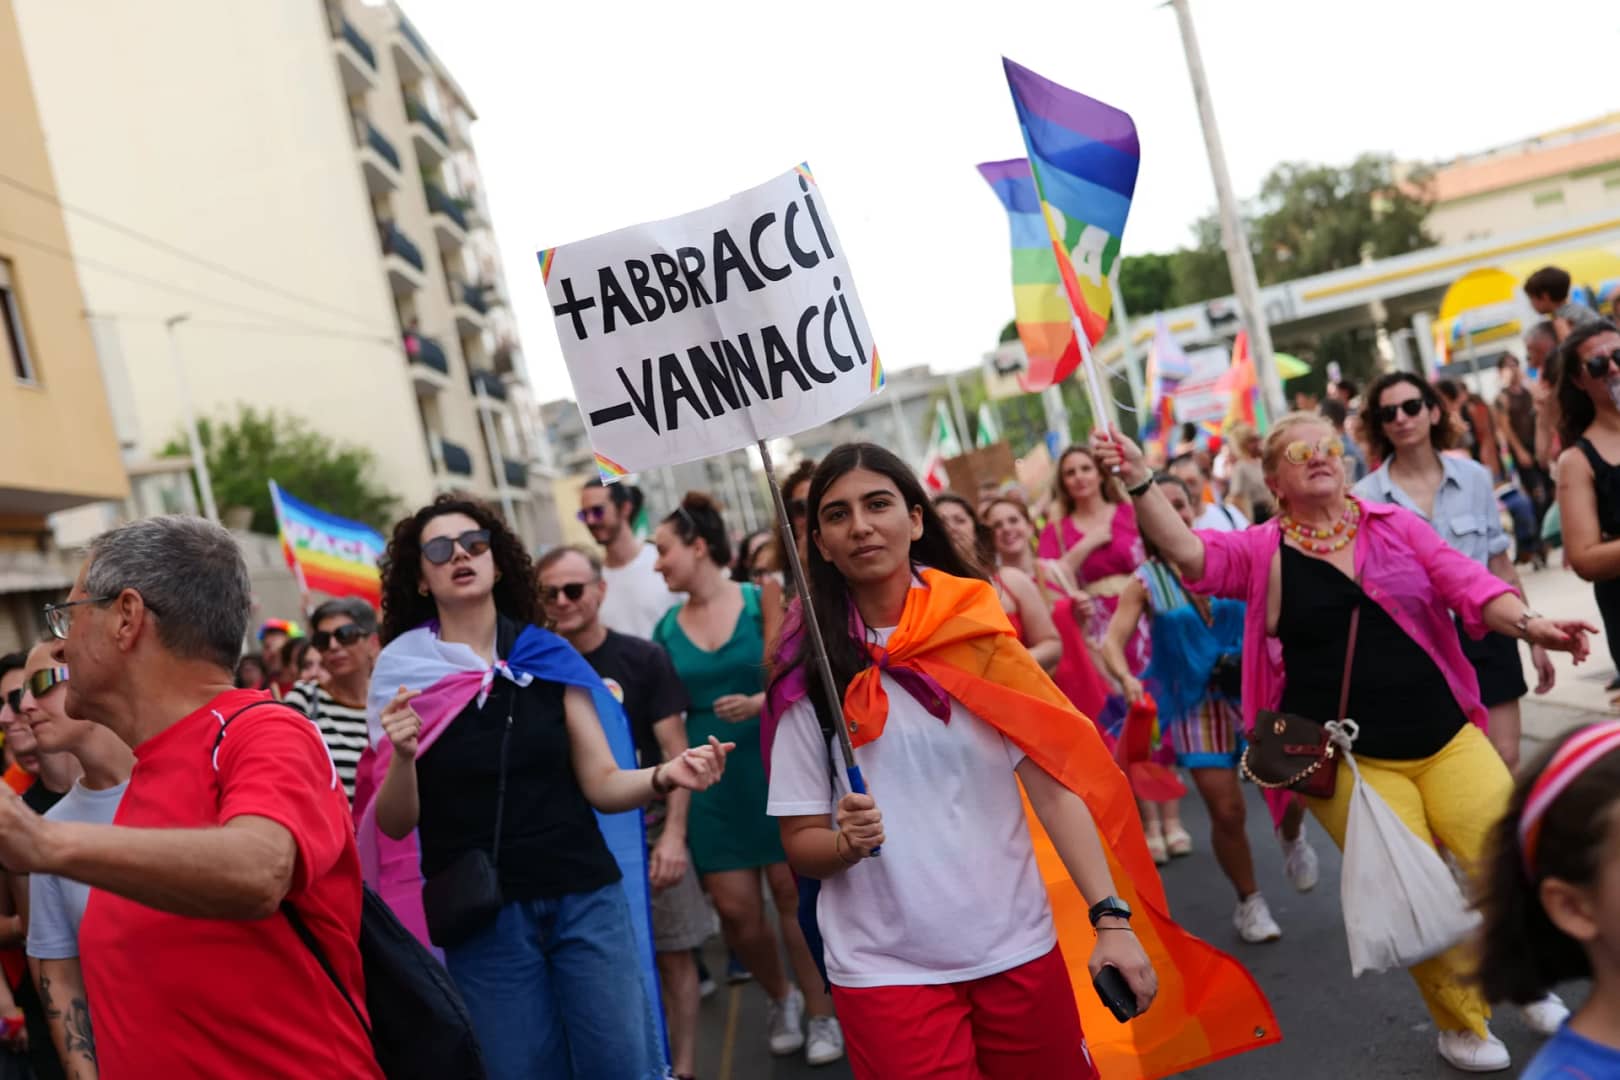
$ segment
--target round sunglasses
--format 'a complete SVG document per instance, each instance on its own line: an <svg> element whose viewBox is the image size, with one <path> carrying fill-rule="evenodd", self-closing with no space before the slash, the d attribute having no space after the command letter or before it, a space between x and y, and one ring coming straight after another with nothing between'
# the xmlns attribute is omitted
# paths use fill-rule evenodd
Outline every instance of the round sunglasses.
<svg viewBox="0 0 1620 1080"><path fill-rule="evenodd" d="M1342 441L1336 436L1330 436L1314 444L1303 440L1297 440L1287 443L1283 449L1283 457L1289 462L1296 465L1304 465L1319 455L1329 459L1337 459L1343 457L1344 449Z"/></svg>
<svg viewBox="0 0 1620 1080"><path fill-rule="evenodd" d="M1590 378L1597 379L1606 377L1610 371L1611 365L1620 366L1620 350L1614 350L1609 353L1591 357L1584 361L1585 367Z"/></svg>
<svg viewBox="0 0 1620 1080"><path fill-rule="evenodd" d="M543 604L549 605L557 603L559 595L566 597L571 602L578 602L583 596L589 583L571 582L558 586L543 586L540 590L540 596Z"/></svg>
<svg viewBox="0 0 1620 1080"><path fill-rule="evenodd" d="M457 545L471 557L482 555L490 549L491 541L491 534L489 529L468 530L456 537L445 536L437 537L421 544L421 553L429 563L436 566L448 563L453 557Z"/></svg>

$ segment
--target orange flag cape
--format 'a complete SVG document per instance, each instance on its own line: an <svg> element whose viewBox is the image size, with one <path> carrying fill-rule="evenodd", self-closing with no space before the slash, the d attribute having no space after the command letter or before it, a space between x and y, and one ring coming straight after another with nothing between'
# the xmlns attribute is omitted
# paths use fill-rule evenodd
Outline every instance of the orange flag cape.
<svg viewBox="0 0 1620 1080"><path fill-rule="evenodd" d="M1159 1078L1280 1041L1275 1015L1253 977L1235 959L1182 929L1171 919L1163 886L1148 851L1130 786L1089 719L1075 709L1017 639L993 589L987 583L924 569L920 574L927 587L910 590L898 626L882 651L890 667L910 667L934 678L945 691L998 730L1087 804L1103 841L1118 895L1134 908L1133 925L1158 974L1160 989L1152 1008L1143 1016L1121 1025L1097 999L1087 967L1095 938L1087 917L1088 907L1026 800L1025 812L1085 1031L1102 1076L1112 1080ZM887 717L888 698L875 665L858 673L848 686L843 705L854 747L880 738ZM882 776L875 776L874 790L881 801Z"/></svg>

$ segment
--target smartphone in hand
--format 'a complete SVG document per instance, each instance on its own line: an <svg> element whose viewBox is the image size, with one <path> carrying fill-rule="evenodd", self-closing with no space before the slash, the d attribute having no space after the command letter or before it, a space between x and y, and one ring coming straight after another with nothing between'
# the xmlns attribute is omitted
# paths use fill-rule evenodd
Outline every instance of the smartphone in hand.
<svg viewBox="0 0 1620 1080"><path fill-rule="evenodd" d="M1123 1023L1135 1017L1138 1013L1136 996L1121 972L1113 966L1104 966L1093 979L1093 986L1103 1004L1108 1008L1119 1022Z"/></svg>

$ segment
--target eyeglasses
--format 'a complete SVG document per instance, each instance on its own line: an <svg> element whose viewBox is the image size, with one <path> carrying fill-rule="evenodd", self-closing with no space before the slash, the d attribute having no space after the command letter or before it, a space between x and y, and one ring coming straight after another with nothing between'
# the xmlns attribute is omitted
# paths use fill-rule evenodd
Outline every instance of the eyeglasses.
<svg viewBox="0 0 1620 1080"><path fill-rule="evenodd" d="M1620 365L1620 350L1615 350L1610 353L1591 357L1585 360L1585 365L1588 376L1595 379L1606 377L1612 365Z"/></svg>
<svg viewBox="0 0 1620 1080"><path fill-rule="evenodd" d="M422 555L431 564L436 566L448 563L453 557L455 548L458 544L466 554L472 557L480 556L490 549L491 534L489 529L468 530L456 537L443 536L424 542L421 546Z"/></svg>
<svg viewBox="0 0 1620 1080"><path fill-rule="evenodd" d="M578 602L582 597L589 583L571 582L560 586L543 586L540 590L541 599L543 604L550 605L555 603L560 595L564 596L571 602Z"/></svg>
<svg viewBox="0 0 1620 1080"><path fill-rule="evenodd" d="M1409 398L1397 405L1378 405L1378 422L1382 424L1393 424L1396 417L1403 413L1409 416L1414 416L1423 411L1423 398Z"/></svg>
<svg viewBox="0 0 1620 1080"><path fill-rule="evenodd" d="M1344 449L1342 441L1336 436L1331 436L1314 443L1298 440L1286 444L1283 450L1283 457L1289 462L1296 465L1306 464L1318 455L1331 459L1337 459L1343 457Z"/></svg>
<svg viewBox="0 0 1620 1080"><path fill-rule="evenodd" d="M118 598L118 592L104 596L88 598L75 601L44 605L44 614L48 629L54 637L60 640L67 640L72 620L72 609L86 604L106 604ZM146 608L154 614L161 614L158 608L143 596L142 600Z"/></svg>
<svg viewBox="0 0 1620 1080"><path fill-rule="evenodd" d="M602 522L606 519L607 505L600 505L581 509L575 515L581 523L589 524Z"/></svg>
<svg viewBox="0 0 1620 1080"><path fill-rule="evenodd" d="M329 631L317 631L312 635L311 642L316 651L326 651L334 640L340 646L346 647L351 646L367 636L368 631L355 623L348 623Z"/></svg>
<svg viewBox="0 0 1620 1080"><path fill-rule="evenodd" d="M24 687L20 687L7 692L4 696L3 700L5 705L9 707L14 714L20 714L21 700L25 691Z"/></svg>
<svg viewBox="0 0 1620 1080"><path fill-rule="evenodd" d="M808 516L809 510L807 499L801 498L796 498L787 501L787 509L790 517L795 518L804 518Z"/></svg>

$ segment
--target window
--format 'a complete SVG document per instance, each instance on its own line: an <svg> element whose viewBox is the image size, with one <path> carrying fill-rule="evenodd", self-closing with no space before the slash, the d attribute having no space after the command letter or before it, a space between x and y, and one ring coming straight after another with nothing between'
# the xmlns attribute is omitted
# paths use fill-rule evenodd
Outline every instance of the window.
<svg viewBox="0 0 1620 1080"><path fill-rule="evenodd" d="M0 322L4 322L4 339L8 347L12 370L19 381L35 382L35 373L28 349L20 309L14 287L14 281L11 262L0 258Z"/></svg>

